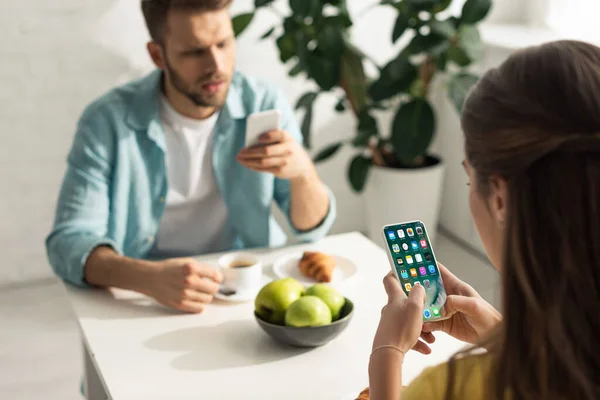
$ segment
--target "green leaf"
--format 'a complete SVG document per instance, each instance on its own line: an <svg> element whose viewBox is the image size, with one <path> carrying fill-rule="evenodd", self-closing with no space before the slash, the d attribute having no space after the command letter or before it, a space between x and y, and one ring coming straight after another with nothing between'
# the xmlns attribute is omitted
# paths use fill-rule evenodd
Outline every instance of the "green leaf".
<svg viewBox="0 0 600 400"><path fill-rule="evenodd" d="M465 73L459 73L450 79L448 90L448 94L453 103L458 111L459 115L462 113L462 108L465 100L470 89L479 81L479 77L471 74Z"/></svg>
<svg viewBox="0 0 600 400"><path fill-rule="evenodd" d="M357 192L361 192L363 189L366 182L371 165L371 160L361 154L355 156L351 162L348 171L348 178L350 182L353 189Z"/></svg>
<svg viewBox="0 0 600 400"><path fill-rule="evenodd" d="M353 146L358 147L366 147L369 143L370 138L379 134L379 130L377 122L375 118L369 114L369 109L362 109L358 116L358 121L357 134L352 142Z"/></svg>
<svg viewBox="0 0 600 400"><path fill-rule="evenodd" d="M383 101L407 90L416 78L418 74L417 68L411 64L408 58L401 54L385 66L382 71L379 79L373 83L369 89L370 98L375 102Z"/></svg>
<svg viewBox="0 0 600 400"><path fill-rule="evenodd" d="M447 53L448 57L448 59L452 61L460 66L464 67L469 65L471 62L470 58L469 58L464 50L460 48L455 45L450 47Z"/></svg>
<svg viewBox="0 0 600 400"><path fill-rule="evenodd" d="M236 16L232 18L232 23L235 36L236 37L238 37L248 26L251 22L254 16L254 13L244 13L246 14L241 14Z"/></svg>
<svg viewBox="0 0 600 400"><path fill-rule="evenodd" d="M279 49L280 54L280 58L283 63L285 63L292 58L295 54L296 47L296 43L294 35L287 33L277 38L276 43Z"/></svg>
<svg viewBox="0 0 600 400"><path fill-rule="evenodd" d="M324 26L317 36L318 44L318 48L322 55L326 55L331 58L340 58L344 48L344 39L342 33L339 28L334 25L329 24Z"/></svg>
<svg viewBox="0 0 600 400"><path fill-rule="evenodd" d="M436 58L436 68L441 71L445 71L447 66L448 58L448 57L447 53L443 53Z"/></svg>
<svg viewBox="0 0 600 400"><path fill-rule="evenodd" d="M442 36L446 38L452 38L456 33L456 29L452 21L448 20L443 21L435 20L431 20L429 24L432 33Z"/></svg>
<svg viewBox="0 0 600 400"><path fill-rule="evenodd" d="M274 27L271 28L263 34L260 38L262 40L269 38L274 32L276 28Z"/></svg>
<svg viewBox="0 0 600 400"><path fill-rule="evenodd" d="M307 92L302 95L299 99L296 104L295 109L311 107L318 95L318 93L314 92Z"/></svg>
<svg viewBox="0 0 600 400"><path fill-rule="evenodd" d="M289 0L289 4L294 16L305 17L314 17L321 13L320 12L322 7L320 0Z"/></svg>
<svg viewBox="0 0 600 400"><path fill-rule="evenodd" d="M409 26L409 19L404 16L403 14L399 14L396 20L392 36L392 42L395 43L403 34Z"/></svg>
<svg viewBox="0 0 600 400"><path fill-rule="evenodd" d="M433 109L426 99L418 99L404 104L399 108L393 122L391 140L398 159L406 163L412 163L416 157L425 155L432 141L435 130L435 115Z"/></svg>
<svg viewBox="0 0 600 400"><path fill-rule="evenodd" d="M339 56L337 60L333 59L313 53L308 57L308 68L310 77L315 80L315 81L323 91L328 91L338 84L340 75Z"/></svg>
<svg viewBox="0 0 600 400"><path fill-rule="evenodd" d="M342 146L342 143L338 142L330 145L326 147L320 151L318 153L314 158L313 161L316 163L323 161L329 158L338 152Z"/></svg>
<svg viewBox="0 0 600 400"><path fill-rule="evenodd" d="M467 56L472 62L480 60L483 54L483 47L480 35L477 27L470 25L464 25L459 28L458 43L459 47L462 48Z"/></svg>
<svg viewBox="0 0 600 400"><path fill-rule="evenodd" d="M324 26L331 25L337 26L345 29L350 28L353 24L348 14L344 13L343 13L333 16L326 17L323 21Z"/></svg>
<svg viewBox="0 0 600 400"><path fill-rule="evenodd" d="M341 97L335 107L335 111L339 112L343 112L346 110L345 101L346 100L345 97Z"/></svg>
<svg viewBox="0 0 600 400"><path fill-rule="evenodd" d="M368 85L361 54L355 51L356 50L345 42L344 51L341 58L340 73L340 80L339 84L345 92L347 99L355 112L363 108L367 100L367 89Z"/></svg>
<svg viewBox="0 0 600 400"><path fill-rule="evenodd" d="M289 70L288 74L290 77L294 77L298 75L303 71L304 71L304 66L299 62Z"/></svg>
<svg viewBox="0 0 600 400"><path fill-rule="evenodd" d="M490 10L492 5L492 0L467 0L464 5L462 10L461 17L461 22L467 24L474 24L482 20L486 17Z"/></svg>
<svg viewBox="0 0 600 400"><path fill-rule="evenodd" d="M447 38L441 35L435 33L431 33L425 36L419 35L415 36L410 43L407 48L408 53L412 55L418 54L424 52L430 53L435 55L447 50L450 43Z"/></svg>
<svg viewBox="0 0 600 400"><path fill-rule="evenodd" d="M443 0L440 4L436 5L433 10L434 13L438 13L445 10L449 7L452 2L452 0Z"/></svg>
<svg viewBox="0 0 600 400"><path fill-rule="evenodd" d="M306 148L311 148L311 130L313 114L313 110L312 106L306 108L306 110L301 126L301 132L303 137L303 141Z"/></svg>
<svg viewBox="0 0 600 400"><path fill-rule="evenodd" d="M435 6L440 4L442 0L404 0L412 11L418 12L421 11L433 11L433 10Z"/></svg>
<svg viewBox="0 0 600 400"><path fill-rule="evenodd" d="M264 6L269 4L273 2L275 0L255 0L255 8L263 7Z"/></svg>

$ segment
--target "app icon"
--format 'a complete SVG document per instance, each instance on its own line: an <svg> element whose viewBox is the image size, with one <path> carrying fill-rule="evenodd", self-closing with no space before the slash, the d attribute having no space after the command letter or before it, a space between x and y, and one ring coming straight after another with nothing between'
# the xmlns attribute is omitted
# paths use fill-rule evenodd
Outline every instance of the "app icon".
<svg viewBox="0 0 600 400"><path fill-rule="evenodd" d="M425 288L429 288L430 286L430 281L426 279L426 280L423 281L423 284Z"/></svg>
<svg viewBox="0 0 600 400"><path fill-rule="evenodd" d="M438 308L433 308L433 312L434 316L439 316L440 314L440 312Z"/></svg>
<svg viewBox="0 0 600 400"><path fill-rule="evenodd" d="M431 253L425 253L425 258L427 261L431 261L432 260L432 256Z"/></svg>
<svg viewBox="0 0 600 400"><path fill-rule="evenodd" d="M408 244L404 243L402 244L402 248L406 251L409 249Z"/></svg>
<svg viewBox="0 0 600 400"><path fill-rule="evenodd" d="M396 253L400 252L400 249L398 245L397 244L393 244L392 247L393 251Z"/></svg>
<svg viewBox="0 0 600 400"><path fill-rule="evenodd" d="M416 254L415 257L416 261L418 262L422 262L422 256L420 254Z"/></svg>
<svg viewBox="0 0 600 400"><path fill-rule="evenodd" d="M414 232L412 228L408 228L407 231L407 233L409 237L413 237L414 236Z"/></svg>
<svg viewBox="0 0 600 400"><path fill-rule="evenodd" d="M413 250L418 250L418 245L416 241L412 241L411 244L412 251Z"/></svg>
<svg viewBox="0 0 600 400"><path fill-rule="evenodd" d="M401 239L405 237L405 234L403 230L401 229L397 231L398 237Z"/></svg>
<svg viewBox="0 0 600 400"><path fill-rule="evenodd" d="M431 274L435 274L436 272L435 266L433 265L429 265L428 267L430 275Z"/></svg>
<svg viewBox="0 0 600 400"><path fill-rule="evenodd" d="M408 274L406 270L401 270L401 278L406 279L408 278Z"/></svg>
<svg viewBox="0 0 600 400"><path fill-rule="evenodd" d="M422 284L418 281L415 281L414 284L414 286L418 286Z"/></svg>
<svg viewBox="0 0 600 400"><path fill-rule="evenodd" d="M396 238L396 234L395 236L394 232L390 231L389 233L388 231L388 236L390 240L395 240Z"/></svg>
<svg viewBox="0 0 600 400"><path fill-rule="evenodd" d="M427 309L425 309L424 312L424 316L427 320L428 319L431 317L431 312Z"/></svg>
<svg viewBox="0 0 600 400"><path fill-rule="evenodd" d="M406 283L405 286L406 291L409 292L410 292L411 288L412 287L410 283Z"/></svg>
<svg viewBox="0 0 600 400"><path fill-rule="evenodd" d="M403 259L402 258L398 258L397 260L397 264L399 265L403 265L404 263Z"/></svg>
<svg viewBox="0 0 600 400"><path fill-rule="evenodd" d="M421 240L420 243L422 248L426 248L428 247L427 245L427 241L425 240Z"/></svg>
<svg viewBox="0 0 600 400"><path fill-rule="evenodd" d="M423 276L427 274L427 269L423 266L422 265L419 269L419 272L421 276Z"/></svg>
<svg viewBox="0 0 600 400"><path fill-rule="evenodd" d="M413 264L414 261L413 260L412 256L408 255L407 257L406 255L406 260L408 264Z"/></svg>
<svg viewBox="0 0 600 400"><path fill-rule="evenodd" d="M411 268L410 271L411 276L413 277L417 277L417 270L415 268Z"/></svg>
<svg viewBox="0 0 600 400"><path fill-rule="evenodd" d="M423 231L422 227L418 226L417 228L416 226L416 231L418 235L422 235L423 233Z"/></svg>

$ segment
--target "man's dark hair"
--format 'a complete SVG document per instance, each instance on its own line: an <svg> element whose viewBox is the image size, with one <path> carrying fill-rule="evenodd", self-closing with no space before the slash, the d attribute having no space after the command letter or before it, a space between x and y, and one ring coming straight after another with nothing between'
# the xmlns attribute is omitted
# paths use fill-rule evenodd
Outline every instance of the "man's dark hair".
<svg viewBox="0 0 600 400"><path fill-rule="evenodd" d="M163 45L166 23L170 10L179 10L195 12L210 11L218 11L227 8L232 2L232 0L142 0L141 5L148 30L152 40Z"/></svg>

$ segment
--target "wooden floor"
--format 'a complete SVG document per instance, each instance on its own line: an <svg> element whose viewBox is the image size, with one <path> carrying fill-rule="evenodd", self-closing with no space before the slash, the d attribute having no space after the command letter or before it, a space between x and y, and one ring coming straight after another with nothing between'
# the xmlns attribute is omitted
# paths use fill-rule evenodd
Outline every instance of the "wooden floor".
<svg viewBox="0 0 600 400"><path fill-rule="evenodd" d="M37 399L52 400L81 400L79 385L82 374L82 359L77 325L61 284L57 281L49 281L39 284L0 291L0 399L21 400ZM482 296L497 305L499 297L498 286L498 276L491 266L445 237L439 235L435 250L438 259L462 279L474 286Z"/></svg>

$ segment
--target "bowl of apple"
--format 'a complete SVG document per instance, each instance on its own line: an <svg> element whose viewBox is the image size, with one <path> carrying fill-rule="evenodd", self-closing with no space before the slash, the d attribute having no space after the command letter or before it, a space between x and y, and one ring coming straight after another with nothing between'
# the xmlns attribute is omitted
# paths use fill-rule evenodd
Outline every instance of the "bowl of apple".
<svg viewBox="0 0 600 400"><path fill-rule="evenodd" d="M282 343L298 347L318 347L326 344L341 334L346 328L352 319L354 308L353 302L341 295L333 286L322 283L316 284L307 288L291 277L270 282L261 289L255 300L255 318L262 329L275 340Z"/></svg>

